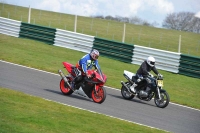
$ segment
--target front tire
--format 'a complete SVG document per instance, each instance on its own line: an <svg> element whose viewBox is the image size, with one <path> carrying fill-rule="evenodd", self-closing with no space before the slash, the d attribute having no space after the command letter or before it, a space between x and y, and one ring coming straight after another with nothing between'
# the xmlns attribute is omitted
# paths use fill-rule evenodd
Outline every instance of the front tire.
<svg viewBox="0 0 200 133"><path fill-rule="evenodd" d="M162 91L164 92L160 92L161 99L160 101L157 95L154 99L154 101L157 107L162 108L166 108L164 107L168 106L170 99L169 95L167 94L169 93Z"/></svg>
<svg viewBox="0 0 200 133"><path fill-rule="evenodd" d="M103 87L99 87L98 92L95 93L95 89L92 90L91 95L92 98L95 103L99 103L99 104L105 101L106 97L106 89Z"/></svg>
<svg viewBox="0 0 200 133"><path fill-rule="evenodd" d="M61 79L60 84L60 88L61 92L65 95L71 95L73 92L74 91L70 89L70 88L65 85L66 84L63 79Z"/></svg>
<svg viewBox="0 0 200 133"><path fill-rule="evenodd" d="M134 95L127 90L125 86L122 86L121 89L121 93L124 99L128 100L132 100L130 99L134 98L135 95Z"/></svg>

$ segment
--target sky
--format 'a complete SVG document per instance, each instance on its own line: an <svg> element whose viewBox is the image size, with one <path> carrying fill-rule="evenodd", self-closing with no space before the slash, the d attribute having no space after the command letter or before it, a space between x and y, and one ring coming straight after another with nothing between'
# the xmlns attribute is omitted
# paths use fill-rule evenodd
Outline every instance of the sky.
<svg viewBox="0 0 200 133"><path fill-rule="evenodd" d="M176 13L184 11L185 12L191 12L195 13L195 16L200 18L200 0L0 0L1 3L5 3L14 5L34 8L38 9L58 12L75 15L82 16L87 16L87 17L99 15L106 16L110 15L114 17L116 16L127 17L131 18L132 17L136 16L151 23L156 22L158 23L161 28L163 21L169 13Z"/></svg>

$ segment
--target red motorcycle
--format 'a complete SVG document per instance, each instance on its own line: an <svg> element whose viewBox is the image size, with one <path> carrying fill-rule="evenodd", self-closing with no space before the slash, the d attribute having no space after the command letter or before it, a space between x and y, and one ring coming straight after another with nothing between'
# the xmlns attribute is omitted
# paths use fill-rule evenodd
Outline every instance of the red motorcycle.
<svg viewBox="0 0 200 133"><path fill-rule="evenodd" d="M64 67L68 72L70 74L65 75L61 70L58 70L58 72L62 78L60 82L60 88L61 92L65 95L72 95L70 94L75 93L77 94L85 97L92 98L93 101L97 103L103 103L106 98L106 89L103 87L107 79L106 75L103 74L100 69L94 70L89 70L87 71L88 77L87 76L83 76L83 80L82 80L78 83L80 87L77 89L72 89L71 84L74 79L75 80L77 67L67 62L63 62ZM89 77L91 78L88 78ZM75 85L76 87L76 84Z"/></svg>

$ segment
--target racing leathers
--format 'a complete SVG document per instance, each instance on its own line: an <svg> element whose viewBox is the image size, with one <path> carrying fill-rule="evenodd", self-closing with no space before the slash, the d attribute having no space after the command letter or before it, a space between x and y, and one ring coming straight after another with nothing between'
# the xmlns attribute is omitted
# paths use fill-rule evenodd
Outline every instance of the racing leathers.
<svg viewBox="0 0 200 133"><path fill-rule="evenodd" d="M152 70L157 76L158 74L158 72L155 66L155 64L152 68L145 60L141 65L139 69L137 71L137 75L140 76L147 77L148 76L150 71Z"/></svg>
<svg viewBox="0 0 200 133"><path fill-rule="evenodd" d="M73 85L77 85L72 87L76 89L78 89L80 87L81 81L82 81L84 76L88 76L87 74L87 70L88 70L92 69L93 65L95 69L99 69L100 67L98 63L98 60L91 59L93 58L89 55L91 54L87 54L81 58L76 65L76 68L78 68L74 70L76 70L75 74L76 72L76 77L75 77Z"/></svg>
<svg viewBox="0 0 200 133"><path fill-rule="evenodd" d="M145 60L141 65L139 69L137 71L136 75L138 79L142 79L137 81L142 81L138 83L138 82L135 84L141 84L139 83L143 84L146 89L147 92L151 90L148 90L157 84L154 83L154 79L151 74L150 73L151 69L157 76L159 74L155 66L155 65L151 67ZM148 76L149 75L151 75L152 76Z"/></svg>
<svg viewBox="0 0 200 133"><path fill-rule="evenodd" d="M90 55L91 54L87 54L81 58L78 63L78 67L81 71L82 69L82 71L85 75L87 71L88 70L92 69L93 65L95 68L96 69L100 68L99 63L98 65L98 60L93 60Z"/></svg>

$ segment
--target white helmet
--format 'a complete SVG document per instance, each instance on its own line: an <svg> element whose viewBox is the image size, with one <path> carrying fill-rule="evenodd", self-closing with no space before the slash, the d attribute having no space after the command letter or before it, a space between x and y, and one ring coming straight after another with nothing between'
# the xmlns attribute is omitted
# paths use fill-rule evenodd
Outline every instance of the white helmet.
<svg viewBox="0 0 200 133"><path fill-rule="evenodd" d="M147 62L152 68L155 64L155 58L151 56L149 56L146 61L147 61Z"/></svg>
<svg viewBox="0 0 200 133"><path fill-rule="evenodd" d="M91 57L95 60L97 60L99 56L99 51L95 49L93 49L90 54Z"/></svg>

